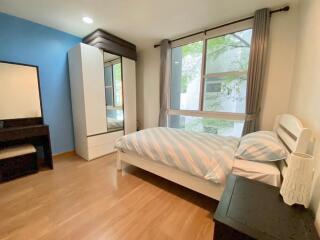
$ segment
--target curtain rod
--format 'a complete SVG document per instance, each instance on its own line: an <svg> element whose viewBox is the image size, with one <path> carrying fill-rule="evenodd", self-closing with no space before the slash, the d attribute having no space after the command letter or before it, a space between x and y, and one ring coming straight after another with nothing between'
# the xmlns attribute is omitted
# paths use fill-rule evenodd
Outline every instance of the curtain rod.
<svg viewBox="0 0 320 240"><path fill-rule="evenodd" d="M254 18L254 16L249 16L251 17L248 17L231 22L224 24L211 28L204 30L191 34L181 37L171 40L170 39L170 43L176 41L186 38L203 33L206 34L206 32L217 29L230 25L241 22ZM276 13L279 12L285 12L289 11L290 7L289 6L285 6L285 7L271 11L270 14ZM160 44L156 44L155 46L154 44L154 48L156 48L160 46Z"/></svg>

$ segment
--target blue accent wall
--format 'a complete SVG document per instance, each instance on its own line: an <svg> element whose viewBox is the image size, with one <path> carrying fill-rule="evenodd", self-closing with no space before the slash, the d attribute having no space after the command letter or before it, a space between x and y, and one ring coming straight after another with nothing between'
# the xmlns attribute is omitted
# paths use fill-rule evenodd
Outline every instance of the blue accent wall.
<svg viewBox="0 0 320 240"><path fill-rule="evenodd" d="M53 153L59 153L69 151L74 149L73 132L72 115L70 91L67 55L67 51L82 40L75 36L35 23L26 20L2 13L0 13L0 60L30 64L39 66L41 90L44 120L50 127L52 149Z"/></svg>

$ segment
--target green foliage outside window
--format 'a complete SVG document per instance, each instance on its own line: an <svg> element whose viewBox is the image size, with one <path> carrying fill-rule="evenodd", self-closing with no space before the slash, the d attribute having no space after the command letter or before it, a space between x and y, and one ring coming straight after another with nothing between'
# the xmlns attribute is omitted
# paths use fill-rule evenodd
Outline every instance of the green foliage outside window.
<svg viewBox="0 0 320 240"><path fill-rule="evenodd" d="M240 72L244 72L245 74L236 76L228 75L224 76L221 80L222 87L220 95L222 95L226 98L231 98L232 92L236 92L236 97L233 96L233 101L242 101L244 100L240 93L242 82L247 80L246 72L248 67L250 46L250 40L249 42L243 37L242 32L238 33L234 33L210 39L207 40L206 65L215 66L217 60L219 62L219 57L236 49L240 49L243 53L240 58L228 60L227 62L234 71ZM181 79L181 92L186 94L189 83L196 77L199 77L199 67L201 67L203 45L203 41L199 41L181 47L182 51L182 61L183 69ZM203 126L203 130L207 132L218 133L218 131L233 128L234 123L233 121L229 121L217 119L195 118L191 121L185 122L185 128L191 130L197 130ZM215 94L206 94L205 99L206 107L209 109L219 109L222 103L220 98ZM192 61L183 61L186 59L192 59ZM210 73L207 66L206 73Z"/></svg>
<svg viewBox="0 0 320 240"><path fill-rule="evenodd" d="M122 106L122 85L121 68L121 63L118 63L113 65L113 72L114 76L113 77L114 81L114 85L115 89L114 88L115 101L115 105L118 106Z"/></svg>
<svg viewBox="0 0 320 240"><path fill-rule="evenodd" d="M209 133L217 134L222 130L233 128L234 122L232 121L224 120L220 119L216 119L200 118L194 117L194 119L186 124L185 123L185 128L186 130L197 131L203 131Z"/></svg>

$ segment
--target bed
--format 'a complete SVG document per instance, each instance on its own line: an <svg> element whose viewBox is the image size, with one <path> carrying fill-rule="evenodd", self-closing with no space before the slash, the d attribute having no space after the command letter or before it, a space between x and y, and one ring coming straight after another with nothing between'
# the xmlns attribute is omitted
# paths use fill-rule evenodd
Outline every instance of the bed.
<svg viewBox="0 0 320 240"><path fill-rule="evenodd" d="M157 128L154 136L147 136L144 142L137 144L134 137L140 132L131 135L131 141L136 144L134 148L117 144L117 166L118 170L122 170L125 164L130 164L155 174L176 183L219 201L224 189L225 179L231 172L235 174L267 183L276 186L281 185L281 175L285 174L287 162L282 160L280 163L260 163L249 161L234 159L234 149L238 146L240 139L229 137L224 137L214 136L210 141L204 133L200 138L197 134L189 141L188 136L183 132L181 133L174 130ZM284 114L277 117L273 130L289 152L297 152L306 153L311 133L309 129L303 127L300 121L294 116L288 114ZM175 155L170 152L170 145L181 145L181 156L176 156L176 158L171 158L175 161L173 165L165 157L161 157L161 151L142 155L139 151L139 144L146 144L153 139L153 144L166 144L168 154ZM208 154L215 155L214 159L218 159L214 165L207 161L207 156L197 152L197 148L201 146ZM200 154L201 164L195 164L183 148L184 147L193 154ZM157 154L160 161L154 161L154 154ZM168 135L161 143L161 136ZM184 165L179 168L175 167L182 163ZM169 139L174 142L168 143ZM202 165L207 162L205 167ZM191 140L193 145L189 144ZM212 172L210 169L216 169ZM171 135L175 135L174 139ZM187 172L184 168L188 169Z"/></svg>

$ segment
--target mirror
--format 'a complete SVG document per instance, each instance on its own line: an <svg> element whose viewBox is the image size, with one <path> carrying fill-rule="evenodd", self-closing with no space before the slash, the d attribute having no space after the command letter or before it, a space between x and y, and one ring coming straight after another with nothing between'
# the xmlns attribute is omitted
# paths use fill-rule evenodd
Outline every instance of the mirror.
<svg viewBox="0 0 320 240"><path fill-rule="evenodd" d="M104 69L105 91L106 103L107 125L107 131L112 132L116 131L123 130L124 126L123 109L122 81L122 68L121 57L119 56L104 52Z"/></svg>
<svg viewBox="0 0 320 240"><path fill-rule="evenodd" d="M37 66L26 65L6 62L0 62L0 120L5 120L23 118L42 117L41 109L41 105L39 85L38 78L38 70Z"/></svg>

